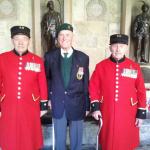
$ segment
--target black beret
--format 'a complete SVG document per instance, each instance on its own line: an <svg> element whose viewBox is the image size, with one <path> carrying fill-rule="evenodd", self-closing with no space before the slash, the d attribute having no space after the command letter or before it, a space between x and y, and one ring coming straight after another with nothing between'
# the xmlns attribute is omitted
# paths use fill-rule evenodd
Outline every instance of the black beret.
<svg viewBox="0 0 150 150"><path fill-rule="evenodd" d="M128 36L124 34L113 34L115 35L111 35L110 38L110 46L111 44L120 43L128 45Z"/></svg>
<svg viewBox="0 0 150 150"><path fill-rule="evenodd" d="M73 28L71 24L65 23L61 24L59 27L58 25L57 32L57 37L59 33L59 32L63 30L68 30L73 32Z"/></svg>
<svg viewBox="0 0 150 150"><path fill-rule="evenodd" d="M11 33L11 38L16 35L20 34L25 35L30 38L30 29L28 27L24 26L14 26L10 29Z"/></svg>

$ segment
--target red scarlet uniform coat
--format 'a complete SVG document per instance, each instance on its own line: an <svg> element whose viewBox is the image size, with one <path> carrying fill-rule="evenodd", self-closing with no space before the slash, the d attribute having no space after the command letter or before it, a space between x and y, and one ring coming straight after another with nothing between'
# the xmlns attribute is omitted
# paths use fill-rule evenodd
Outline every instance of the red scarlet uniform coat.
<svg viewBox="0 0 150 150"><path fill-rule="evenodd" d="M47 100L47 88L45 75L44 66L41 58L27 51L23 56L19 56L13 51L9 51L11 52L6 52L0 55L0 80L1 84L0 103L1 111L2 115L0 119L0 147L4 150L39 150L42 146L42 133L40 121L40 106L39 104L40 100Z"/></svg>
<svg viewBox="0 0 150 150"><path fill-rule="evenodd" d="M100 134L100 143L102 147L102 150L132 150L138 146L139 142L139 128L135 127L135 122L137 115L138 109L146 107L146 102L145 89L143 80L139 65L127 58L123 58L119 63L115 62L109 58L97 64L96 68L91 77L89 89L91 101L94 102L94 100L99 100L100 104L100 110L102 114L103 125Z"/></svg>

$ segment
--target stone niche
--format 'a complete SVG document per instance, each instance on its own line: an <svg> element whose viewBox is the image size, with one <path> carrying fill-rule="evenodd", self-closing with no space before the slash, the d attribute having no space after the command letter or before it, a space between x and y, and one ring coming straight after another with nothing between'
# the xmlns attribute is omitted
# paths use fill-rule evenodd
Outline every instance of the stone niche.
<svg viewBox="0 0 150 150"><path fill-rule="evenodd" d="M146 91L146 95L147 105L147 119L150 119L150 65L141 65L141 69L143 74Z"/></svg>
<svg viewBox="0 0 150 150"><path fill-rule="evenodd" d="M141 69L144 77L144 82L148 84L149 83L150 85L150 65L141 65Z"/></svg>
<svg viewBox="0 0 150 150"><path fill-rule="evenodd" d="M133 35L133 26L135 19L137 16L142 14L142 7L144 4L144 3L148 5L149 6L149 10L147 14L150 16L150 1L148 0L142 0L136 1L138 0L132 0L131 11L131 15L130 19L131 19L129 32L131 33L129 33L130 37L130 57L134 60L135 60L135 56L134 56L136 52L137 50L138 52L138 44L137 37L136 39ZM150 51L146 50L145 55L146 60L150 62ZM147 42L147 46L148 48L146 49L150 49L150 43L148 40ZM143 45L145 44L141 44L141 48L142 46ZM149 22L150 24L150 19ZM144 42L139 42L142 43ZM150 64L148 64L149 65L150 67Z"/></svg>

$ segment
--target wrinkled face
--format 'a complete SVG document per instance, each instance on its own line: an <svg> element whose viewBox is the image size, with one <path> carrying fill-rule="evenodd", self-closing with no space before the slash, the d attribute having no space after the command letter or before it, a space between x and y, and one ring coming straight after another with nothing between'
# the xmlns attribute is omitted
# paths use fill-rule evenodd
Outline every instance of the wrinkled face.
<svg viewBox="0 0 150 150"><path fill-rule="evenodd" d="M30 39L30 38L25 35L18 34L18 35L13 36L12 38L12 42L16 51L21 55L23 53L27 50L29 45Z"/></svg>
<svg viewBox="0 0 150 150"><path fill-rule="evenodd" d="M123 58L126 53L128 46L125 44L116 43L111 45L110 46L110 50L112 54L113 58L117 59L115 60L121 60L119 59Z"/></svg>
<svg viewBox="0 0 150 150"><path fill-rule="evenodd" d="M68 30L63 30L59 32L58 37L58 42L61 48L65 50L67 50L71 48L72 47L73 33L72 31Z"/></svg>

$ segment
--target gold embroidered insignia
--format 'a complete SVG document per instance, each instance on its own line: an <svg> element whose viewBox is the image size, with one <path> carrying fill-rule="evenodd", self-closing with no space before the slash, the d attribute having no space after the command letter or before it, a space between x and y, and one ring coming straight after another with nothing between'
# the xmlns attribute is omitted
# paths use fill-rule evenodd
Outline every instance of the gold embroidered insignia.
<svg viewBox="0 0 150 150"><path fill-rule="evenodd" d="M132 65L130 65L130 69L132 69Z"/></svg>
<svg viewBox="0 0 150 150"><path fill-rule="evenodd" d="M20 29L24 29L24 26L19 26Z"/></svg>
<svg viewBox="0 0 150 150"><path fill-rule="evenodd" d="M1 95L0 101L2 102L4 100L5 96L5 93L2 97Z"/></svg>
<svg viewBox="0 0 150 150"><path fill-rule="evenodd" d="M33 101L37 101L40 97L41 96L36 97L32 94Z"/></svg>
<svg viewBox="0 0 150 150"><path fill-rule="evenodd" d="M68 25L68 29L71 29L71 27L72 26Z"/></svg>
<svg viewBox="0 0 150 150"><path fill-rule="evenodd" d="M132 106L136 105L138 102L136 101L137 102L133 102L133 98L131 96L130 101Z"/></svg>
<svg viewBox="0 0 150 150"><path fill-rule="evenodd" d="M100 103L103 103L104 99L103 100L103 95L100 100Z"/></svg>
<svg viewBox="0 0 150 150"><path fill-rule="evenodd" d="M77 79L80 80L83 78L84 72L84 68L83 67L79 67L78 70L77 75Z"/></svg>
<svg viewBox="0 0 150 150"><path fill-rule="evenodd" d="M119 38L123 36L119 34L117 34L117 38L118 36Z"/></svg>

